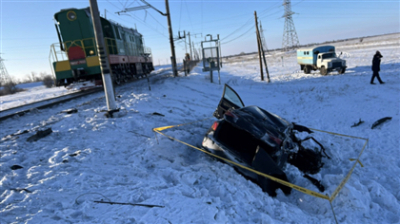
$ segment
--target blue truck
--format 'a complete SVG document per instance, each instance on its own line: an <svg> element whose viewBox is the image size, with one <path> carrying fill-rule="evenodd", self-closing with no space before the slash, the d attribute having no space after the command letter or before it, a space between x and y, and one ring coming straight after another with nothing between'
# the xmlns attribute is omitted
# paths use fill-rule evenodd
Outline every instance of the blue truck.
<svg viewBox="0 0 400 224"><path fill-rule="evenodd" d="M311 73L311 70L319 70L322 75L326 75L332 71L338 71L339 74L344 74L346 69L346 61L342 59L337 56L335 51L335 47L330 45L323 46L314 47L306 48L301 48L297 50L297 61L304 73L307 74Z"/></svg>

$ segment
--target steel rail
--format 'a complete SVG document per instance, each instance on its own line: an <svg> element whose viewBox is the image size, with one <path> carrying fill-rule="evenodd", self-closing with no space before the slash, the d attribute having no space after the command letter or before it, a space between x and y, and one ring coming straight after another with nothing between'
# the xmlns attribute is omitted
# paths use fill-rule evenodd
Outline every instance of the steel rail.
<svg viewBox="0 0 400 224"><path fill-rule="evenodd" d="M45 100L29 104L30 105L24 105L20 107L12 108L9 110L0 112L0 122L9 118L13 117L17 115L22 116L31 111L35 109L43 109L62 103L87 95L98 92L103 91L103 89L101 88L96 88L94 89L86 90L77 92L72 94L64 95L62 97L58 97ZM55 99L59 99L55 101L54 102ZM21 109L23 108L28 108L26 109ZM18 110L15 112L13 111ZM49 103L44 103L47 102ZM10 113L5 113L8 112Z"/></svg>
<svg viewBox="0 0 400 224"><path fill-rule="evenodd" d="M92 94L97 92L104 91L104 89L100 87L86 90L81 90L81 91L65 95L55 97L44 100L22 105L17 107L15 107L0 111L0 122L9 118L16 116L22 116L31 111L37 109L43 109L62 103L78 98L84 96ZM159 73L155 73L148 75L144 75L139 78L130 80L125 84L142 80L146 78L150 78L157 75L162 75L170 71L172 69L168 69L163 71ZM183 70L183 65L181 69Z"/></svg>

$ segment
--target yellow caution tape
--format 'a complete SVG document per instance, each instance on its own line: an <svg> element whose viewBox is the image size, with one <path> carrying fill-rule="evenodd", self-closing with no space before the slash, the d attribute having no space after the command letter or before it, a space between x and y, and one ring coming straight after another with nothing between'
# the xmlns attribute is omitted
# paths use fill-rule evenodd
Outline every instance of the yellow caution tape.
<svg viewBox="0 0 400 224"><path fill-rule="evenodd" d="M351 159L351 161L356 161L350 171L335 190L331 197L299 186L291 183L272 176L266 174L240 164L225 158L219 156L200 148L194 146L190 144L177 139L163 133L161 131L175 127L183 126L185 125L194 123L198 121L188 123L176 125L153 128L153 131L165 136L170 139L178 142L200 151L214 157L254 173L274 181L291 188L306 194L316 197L328 200L332 202L348 180L358 162L363 168L363 166L359 159L368 142L368 139L352 136L345 135L331 132L323 131L316 129L309 128L312 130L340 136L354 138L362 139L366 141L357 159ZM207 120L211 118L207 118L199 121Z"/></svg>
<svg viewBox="0 0 400 224"><path fill-rule="evenodd" d="M200 120L195 121L187 123L175 125L167 126L155 128L153 128L153 131L161 131L175 127L179 127L182 126L187 125L201 121L207 120L212 118L214 117L210 117L208 118L207 118Z"/></svg>
<svg viewBox="0 0 400 224"><path fill-rule="evenodd" d="M358 157L356 162L355 162L353 166L349 172L336 189L331 196L329 200L329 201L333 201L336 197L339 192L343 187L344 185L348 180L354 169L357 164L357 161L359 161L360 157L364 150L368 142L368 139L365 139L366 141ZM361 162L360 163L362 166Z"/></svg>
<svg viewBox="0 0 400 224"><path fill-rule="evenodd" d="M346 135L338 133L331 132L327 131L320 130L311 128L308 129L316 131L330 134L335 135L336 135L344 137L354 138L358 139L367 140L368 142L368 139L354 136Z"/></svg>
<svg viewBox="0 0 400 224"><path fill-rule="evenodd" d="M352 158L348 159L351 161L353 161L357 160L357 161L360 165L361 167L365 167L364 166L361 162L360 160Z"/></svg>

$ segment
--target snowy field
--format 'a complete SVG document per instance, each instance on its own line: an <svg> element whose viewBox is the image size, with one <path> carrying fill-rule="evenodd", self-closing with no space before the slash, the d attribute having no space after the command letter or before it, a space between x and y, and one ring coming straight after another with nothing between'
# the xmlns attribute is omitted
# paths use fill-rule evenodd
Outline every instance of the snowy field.
<svg viewBox="0 0 400 224"><path fill-rule="evenodd" d="M18 84L16 87L23 90L23 91L10 95L0 96L0 111L15 107L21 106L27 104L43 100L72 93L78 91L78 88L71 88L67 89L63 87L58 87L48 88L44 86L42 82L36 82L32 83Z"/></svg>
<svg viewBox="0 0 400 224"><path fill-rule="evenodd" d="M321 76L317 71L306 75L299 70L294 52L285 53L273 52L267 59L271 82L261 81L257 59L246 61L239 59L224 63L221 72L221 85L218 84L217 72L214 72L214 83L210 83L209 74L201 72L202 66L196 67L190 75L175 78L170 74L151 77L151 92L145 79L119 87L117 91L117 103L121 110L114 118L106 118L101 110L107 109L103 93L98 93L47 109L32 112L22 117L5 120L0 123L0 223L206 223L336 223L329 202L294 190L288 197L279 190L274 198L263 192L260 187L236 172L231 166L222 163L201 152L160 135L156 138L152 128L191 122L211 117L221 97L224 83L229 84L241 97L245 105L256 105L289 120L312 128L366 138L369 142L360 159L364 167L357 165L352 175L332 204L339 223L400 223L400 128L399 124L400 74L400 34L392 34L355 41L337 43L337 52L342 52L348 66L345 75L331 73L327 76ZM347 173L353 163L348 160L357 157L363 145L363 141L321 134L315 137L326 147L331 160L324 160L325 165L315 177L320 179L327 190L323 194L331 194ZM204 135L216 118L212 118L177 128L167 129L164 133L196 146L200 145ZM377 49L383 54L380 75L385 84L370 85L372 57ZM300 172L288 166L287 170L289 180L297 185L318 191L314 186L299 176ZM34 142L27 141L36 131L51 128L53 133ZM98 203L94 201L148 204L162 206L154 208L128 205ZM384 117L393 118L375 130L370 128L373 122ZM21 94L13 94L6 101L29 102ZM39 89L42 95L52 94L61 88ZM76 108L79 112L71 114L59 113L69 108ZM350 127L361 119L364 123L356 127ZM9 136L25 130L30 132L20 135ZM13 164L24 168L12 171Z"/></svg>

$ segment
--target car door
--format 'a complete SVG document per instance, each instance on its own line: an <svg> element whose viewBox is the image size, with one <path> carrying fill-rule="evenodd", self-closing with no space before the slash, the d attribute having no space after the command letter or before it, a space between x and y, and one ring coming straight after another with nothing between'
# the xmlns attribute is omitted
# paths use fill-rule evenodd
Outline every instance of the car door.
<svg viewBox="0 0 400 224"><path fill-rule="evenodd" d="M238 109L244 107L244 103L242 101L240 97L236 92L236 91L232 89L229 85L225 84L224 89L224 93L223 91L222 97L213 115L218 119L222 118L226 111L230 109Z"/></svg>

